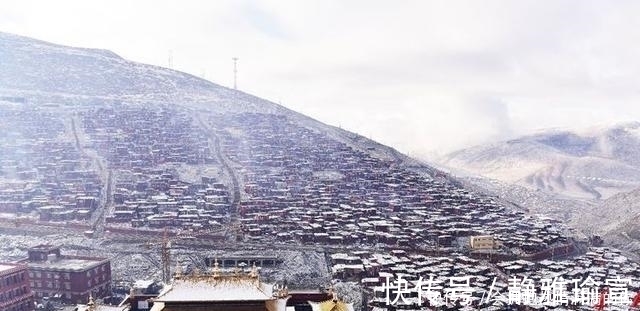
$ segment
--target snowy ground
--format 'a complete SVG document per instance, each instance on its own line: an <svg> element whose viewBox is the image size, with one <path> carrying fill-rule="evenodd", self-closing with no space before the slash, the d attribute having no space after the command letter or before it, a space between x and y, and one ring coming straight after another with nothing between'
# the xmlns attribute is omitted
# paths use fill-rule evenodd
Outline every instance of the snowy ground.
<svg viewBox="0 0 640 311"><path fill-rule="evenodd" d="M128 283L141 279L161 279L161 269L160 248L159 244L114 242L106 239L91 239L81 236L75 236L59 234L49 235L29 235L0 233L0 262L8 262L26 258L28 248L36 245L49 243L63 245L62 254L104 257L111 259L113 281ZM331 281L324 253L311 251L248 249L239 250L187 249L177 247L171 250L172 261L171 268L175 269L177 262L183 267L190 269L196 267L204 269L204 257L246 256L273 256L284 260L281 264L272 269L261 269L261 276L265 282L289 283L291 288L316 288L329 285Z"/></svg>

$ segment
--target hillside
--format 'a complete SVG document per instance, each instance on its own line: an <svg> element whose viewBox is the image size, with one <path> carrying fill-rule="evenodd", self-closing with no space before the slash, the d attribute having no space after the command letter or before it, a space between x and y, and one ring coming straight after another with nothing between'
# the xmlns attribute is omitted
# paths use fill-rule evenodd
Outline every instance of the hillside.
<svg viewBox="0 0 640 311"><path fill-rule="evenodd" d="M535 276L597 267L603 258L618 258L593 278L601 282L608 275L631 276L639 270L616 250L596 249L586 254L588 237L570 228L565 213L595 207L568 202L553 195L532 197L527 189L458 179L360 135L333 127L268 101L176 71L127 61L108 51L71 48L2 33L0 49L3 62L0 72L0 175L0 252L4 261L24 256L27 248L38 243L55 243L83 255L112 257L114 275L128 283L142 278L168 281L175 270L198 275L219 261L225 270L260 264L261 279L306 289L323 287L335 280L355 300L372 297L374 283L365 284L363 276L423 271L446 277L464 271L481 276L473 285L485 289L516 266ZM556 147L540 149L523 144L519 155L539 159ZM473 236L490 236L491 245L473 245ZM505 305L499 301L486 301L483 308L503 309ZM544 259L559 260L550 265ZM477 292L474 299L485 295Z"/></svg>
<svg viewBox="0 0 640 311"><path fill-rule="evenodd" d="M0 32L0 58L2 62L0 69L0 89L4 96L27 97L31 100L52 101L63 99L67 101L85 102L89 99L97 100L122 100L136 102L158 102L207 106L213 103L218 111L227 110L281 112L287 110L282 107L242 92L237 92L185 73L165 68L125 60L111 51L63 46L29 38Z"/></svg>
<svg viewBox="0 0 640 311"><path fill-rule="evenodd" d="M0 32L0 58L2 62L0 69L0 99L4 99L21 101L25 99L34 103L115 103L124 102L131 103L180 105L188 109L197 109L218 113L237 113L248 112L285 115L340 140L366 150L374 152L379 156L401 160L431 172L431 168L405 156L392 149L358 135L322 123L277 104L241 91L230 89L192 75L175 70L129 61L108 50L90 49L64 46L12 34Z"/></svg>
<svg viewBox="0 0 640 311"><path fill-rule="evenodd" d="M176 71L127 61L108 51L66 47L3 33L0 37L4 65L0 69L1 126L6 135L0 141L0 177L5 211L47 222L71 224L80 230L91 229L94 236L132 235L139 239L148 230L167 228L198 236L197 243L216 243L220 237L254 247L256 242L302 245L359 245L365 248L383 245L390 247L437 247L454 245L454 235L493 234L521 254L541 252L551 245L569 241L549 220L533 218L493 197L465 186L430 166L423 164L362 136L327 125L268 101ZM514 235L514 223L522 231Z"/></svg>
<svg viewBox="0 0 640 311"><path fill-rule="evenodd" d="M620 248L632 251L636 251L640 250L640 189L635 190L627 193L622 193L605 200L592 211L585 221L591 222L595 226L599 226L604 234L605 241Z"/></svg>
<svg viewBox="0 0 640 311"><path fill-rule="evenodd" d="M564 131L552 130L507 141L460 150L450 154L439 161L442 165L477 175L523 186L536 190L541 190L580 199L604 199L619 193L630 191L640 186L640 123L628 123L580 131Z"/></svg>

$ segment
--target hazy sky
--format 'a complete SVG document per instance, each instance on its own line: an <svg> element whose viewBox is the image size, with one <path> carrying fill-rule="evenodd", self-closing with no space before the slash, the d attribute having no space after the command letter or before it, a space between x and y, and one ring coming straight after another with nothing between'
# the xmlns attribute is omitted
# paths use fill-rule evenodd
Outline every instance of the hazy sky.
<svg viewBox="0 0 640 311"><path fill-rule="evenodd" d="M371 1L285 0L271 1L63 1L20 1L3 1L0 5L0 30L68 45L109 49L130 60L166 66L171 51L174 69L185 71L226 86L232 86L232 56L239 57L239 88L334 125L357 132L416 156L440 154L465 146L501 139L547 127L572 127L640 119L640 1Z"/></svg>

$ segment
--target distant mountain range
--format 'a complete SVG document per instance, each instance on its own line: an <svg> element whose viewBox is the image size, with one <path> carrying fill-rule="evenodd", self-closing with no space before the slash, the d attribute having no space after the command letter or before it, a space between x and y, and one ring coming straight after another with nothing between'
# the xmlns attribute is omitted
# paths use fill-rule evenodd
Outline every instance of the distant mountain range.
<svg viewBox="0 0 640 311"><path fill-rule="evenodd" d="M458 171L482 176L535 189L582 199L604 199L619 193L630 191L640 187L640 121L580 131L566 131L552 130L512 140L460 150L449 154L440 160L440 164Z"/></svg>

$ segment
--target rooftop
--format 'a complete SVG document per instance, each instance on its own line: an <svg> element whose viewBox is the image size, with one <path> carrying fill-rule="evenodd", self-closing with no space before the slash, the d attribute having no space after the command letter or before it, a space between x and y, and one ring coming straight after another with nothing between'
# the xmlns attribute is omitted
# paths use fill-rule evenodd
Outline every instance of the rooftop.
<svg viewBox="0 0 640 311"><path fill-rule="evenodd" d="M165 302L178 302L211 301L264 301L273 299L272 292L272 285L251 280L245 279L238 279L224 278L216 280L209 278L208 279L192 280L188 279L184 280L176 280L163 294L162 292L156 301Z"/></svg>
<svg viewBox="0 0 640 311"><path fill-rule="evenodd" d="M60 246L59 245L47 244L40 244L30 248L30 250L39 251L52 251L60 248Z"/></svg>
<svg viewBox="0 0 640 311"><path fill-rule="evenodd" d="M35 268L48 269L68 271L75 271L88 269L98 265L107 259L97 258L93 258L85 257L81 258L65 256L61 256L56 258L52 260L44 261L26 261L30 267Z"/></svg>
<svg viewBox="0 0 640 311"><path fill-rule="evenodd" d="M0 264L0 273L7 271L8 271L15 268L20 267L19 265L11 264Z"/></svg>
<svg viewBox="0 0 640 311"><path fill-rule="evenodd" d="M126 310L126 307L122 307L105 305L98 305L93 308L93 309L89 306L85 304L78 304L77 306L76 304L77 311L122 311Z"/></svg>
<svg viewBox="0 0 640 311"><path fill-rule="evenodd" d="M273 284L261 283L257 267L254 265L248 274L236 268L231 273L223 272L216 260L213 268L209 271L202 273L196 270L187 275L183 275L180 270L177 271L172 284L165 289L158 297L155 301L162 303L181 302L205 302L228 301L269 301L277 298L286 296L287 288L274 288Z"/></svg>

